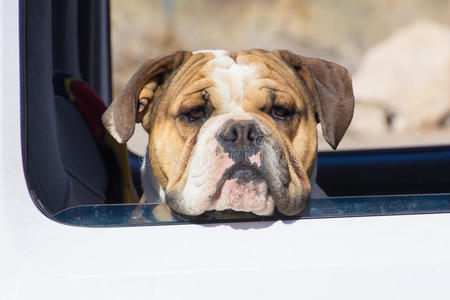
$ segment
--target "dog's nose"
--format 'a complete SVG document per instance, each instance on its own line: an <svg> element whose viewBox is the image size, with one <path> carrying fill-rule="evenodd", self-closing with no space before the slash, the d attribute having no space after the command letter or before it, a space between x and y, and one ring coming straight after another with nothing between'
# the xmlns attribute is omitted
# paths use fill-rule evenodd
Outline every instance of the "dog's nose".
<svg viewBox="0 0 450 300"><path fill-rule="evenodd" d="M253 121L233 121L225 123L225 125L219 137L221 141L228 144L232 144L236 147L246 147L254 145L258 145L262 138L261 132L258 128L257 124Z"/></svg>

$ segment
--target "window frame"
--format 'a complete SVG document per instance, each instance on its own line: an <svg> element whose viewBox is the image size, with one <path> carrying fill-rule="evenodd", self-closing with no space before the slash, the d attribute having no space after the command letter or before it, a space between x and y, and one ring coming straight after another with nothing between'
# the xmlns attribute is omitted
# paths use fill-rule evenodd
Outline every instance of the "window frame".
<svg viewBox="0 0 450 300"><path fill-rule="evenodd" d="M175 224L180 224L204 222L227 222L288 220L308 218L321 218L362 216L407 214L446 213L450 212L450 193L440 193L442 194L395 195L347 197L332 197L328 199L313 199L307 211L299 216L291 217L276 216L270 217L260 217L254 216L242 219L215 219L211 221L202 220L202 218L189 220L177 218ZM392 157L390 161L400 160L402 155L411 156L424 154L432 152L444 153L445 163L450 165L450 146L407 148L376 150L357 150L319 153L319 160L328 160L332 170L345 170L343 164L353 161L352 168L355 164L355 158L362 157L361 161L368 162L367 157L386 156ZM22 156L25 173L27 176L27 151L28 147L27 140L28 136L26 130L28 121L27 116L28 86L30 79L27 72L27 41L26 24L25 1L20 1L20 52L21 100L22 148ZM65 209L54 215L50 214L47 210L36 198L32 197L37 207L48 217L63 223L84 226L103 226L98 223L86 221L73 221L82 219L81 212L88 216L93 216L103 212L106 206L118 211L128 209L133 206L138 208L138 205L95 205L81 206ZM402 205L392 206L390 211L386 211L383 207L389 206L386 202L390 199L395 202L402 201L407 204L413 199L424 202L422 209L409 213L400 209ZM383 213L376 212L366 207L367 213L357 213L349 207L355 207L370 200L378 199L385 205L378 210ZM330 209L325 206L326 202L332 205L336 211L344 211L344 213L330 213ZM319 180L330 168L325 170L319 162ZM335 173L334 178L344 179L351 183L352 180ZM129 226L128 222L116 223L110 226ZM413 164L402 171L406 173L416 168ZM443 207L439 210L435 205L436 201L443 203ZM134 225L155 225L155 224L142 222ZM433 170L427 167L427 174L432 174ZM152 207L154 204L146 204L141 207ZM435 158L431 158L434 164L439 163ZM427 199L431 199L428 206L425 203ZM109 83L111 84L111 76L108 76ZM376 165L380 161L376 161L371 164ZM330 179L334 176L325 175ZM324 209L321 213L317 209ZM161 221L160 225L167 224ZM423 166L423 161L418 163ZM88 65L84 69L90 69ZM27 179L28 187L30 189L29 183ZM341 159L346 156L346 160Z"/></svg>

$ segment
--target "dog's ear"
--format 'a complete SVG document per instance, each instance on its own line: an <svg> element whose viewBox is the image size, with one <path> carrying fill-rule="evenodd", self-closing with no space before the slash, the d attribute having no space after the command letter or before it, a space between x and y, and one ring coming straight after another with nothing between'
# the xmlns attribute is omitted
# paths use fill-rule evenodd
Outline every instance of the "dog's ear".
<svg viewBox="0 0 450 300"><path fill-rule="evenodd" d="M280 56L283 60L295 70L306 87L310 92L314 102L314 108L322 127L323 134L325 139L334 150L341 140L352 120L354 108L354 99L351 76L345 68L337 64L319 59L300 56L285 50L273 51Z"/></svg>
<svg viewBox="0 0 450 300"><path fill-rule="evenodd" d="M136 122L141 122L144 113L151 105L155 92L170 76L178 68L193 54L187 51L179 51L171 55L149 60L143 63L138 69L105 112L102 117L102 121L105 127L112 136L120 143L125 143L131 137L134 132Z"/></svg>

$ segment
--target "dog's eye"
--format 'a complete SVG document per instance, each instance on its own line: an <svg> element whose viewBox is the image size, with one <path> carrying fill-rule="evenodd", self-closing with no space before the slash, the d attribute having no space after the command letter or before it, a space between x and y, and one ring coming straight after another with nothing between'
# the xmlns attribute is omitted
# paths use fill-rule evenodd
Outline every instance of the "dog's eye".
<svg viewBox="0 0 450 300"><path fill-rule="evenodd" d="M285 120L293 115L293 112L280 106L273 106L271 113L271 116L276 119L284 121Z"/></svg>
<svg viewBox="0 0 450 300"><path fill-rule="evenodd" d="M193 123L199 120L204 119L206 115L205 110L205 106L201 105L203 106L198 106L182 114L186 117L186 119L189 123Z"/></svg>

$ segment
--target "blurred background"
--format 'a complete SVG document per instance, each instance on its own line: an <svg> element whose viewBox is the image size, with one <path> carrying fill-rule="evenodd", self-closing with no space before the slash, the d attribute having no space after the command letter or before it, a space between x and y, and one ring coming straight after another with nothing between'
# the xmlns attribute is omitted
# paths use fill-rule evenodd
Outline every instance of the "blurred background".
<svg viewBox="0 0 450 300"><path fill-rule="evenodd" d="M420 146L450 144L450 1L446 0L342 0L338 1L326 0L231 0L227 1L213 0L111 0L111 25L113 81L113 94L116 95L132 75L141 61L178 50L223 49L231 51L250 48L287 49L298 54L326 59L343 65L352 73L356 105L352 124L337 150ZM143 154L148 139L140 124L128 145L133 152ZM319 150L331 150L320 135Z"/></svg>

